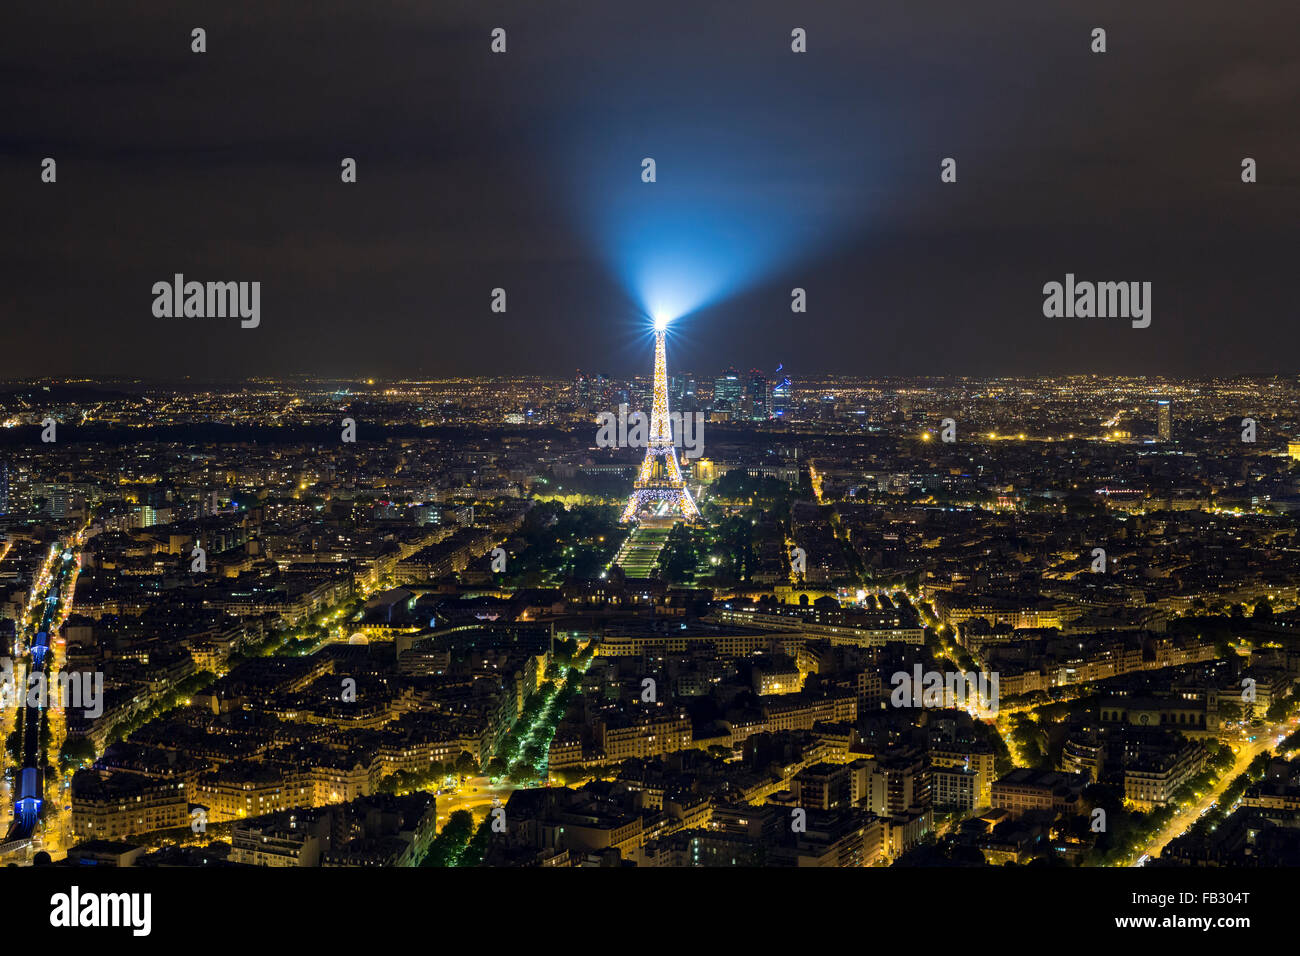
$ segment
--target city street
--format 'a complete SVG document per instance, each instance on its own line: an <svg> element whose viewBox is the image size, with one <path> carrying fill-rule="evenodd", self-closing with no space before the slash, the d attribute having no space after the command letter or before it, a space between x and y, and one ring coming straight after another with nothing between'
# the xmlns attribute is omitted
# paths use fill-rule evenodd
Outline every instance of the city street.
<svg viewBox="0 0 1300 956"><path fill-rule="evenodd" d="M1202 798L1177 814L1170 822L1151 842L1143 855L1138 857L1131 865L1143 865L1148 858L1157 858L1171 841L1184 833L1206 812L1216 803L1220 795L1250 764L1259 754L1276 747L1280 739L1295 730L1300 723L1300 717L1294 717L1288 720L1260 728L1254 742L1248 742L1237 751L1237 757L1233 765Z"/></svg>

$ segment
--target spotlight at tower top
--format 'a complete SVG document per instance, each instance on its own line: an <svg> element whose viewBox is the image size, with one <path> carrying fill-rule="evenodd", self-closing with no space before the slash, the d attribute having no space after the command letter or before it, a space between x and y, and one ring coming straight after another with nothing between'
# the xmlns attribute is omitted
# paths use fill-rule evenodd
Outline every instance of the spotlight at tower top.
<svg viewBox="0 0 1300 956"><path fill-rule="evenodd" d="M654 330L657 332L661 332L665 331L670 320L665 315L656 315L653 319Z"/></svg>

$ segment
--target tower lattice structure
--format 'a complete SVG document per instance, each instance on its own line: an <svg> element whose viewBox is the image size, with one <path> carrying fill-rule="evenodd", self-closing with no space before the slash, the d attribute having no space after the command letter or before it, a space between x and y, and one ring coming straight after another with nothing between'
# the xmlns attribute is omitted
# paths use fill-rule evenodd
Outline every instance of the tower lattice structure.
<svg viewBox="0 0 1300 956"><path fill-rule="evenodd" d="M676 508L685 519L692 520L699 516L699 512L688 490L678 462L674 446L669 415L666 366L665 331L656 329L653 402L645 457L642 463L632 492L621 518L622 522L630 521L660 502L669 502L669 510Z"/></svg>

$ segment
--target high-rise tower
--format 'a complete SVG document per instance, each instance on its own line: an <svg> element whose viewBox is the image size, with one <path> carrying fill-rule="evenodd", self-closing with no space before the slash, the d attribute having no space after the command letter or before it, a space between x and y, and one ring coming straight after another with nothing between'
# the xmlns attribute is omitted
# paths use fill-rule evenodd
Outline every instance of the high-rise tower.
<svg viewBox="0 0 1300 956"><path fill-rule="evenodd" d="M1167 442L1171 440L1172 432L1172 412L1170 400L1158 400L1157 405L1157 432L1160 441Z"/></svg>
<svg viewBox="0 0 1300 956"><path fill-rule="evenodd" d="M783 378L772 390L772 412L774 417L783 418L788 414L791 400L792 384L788 376Z"/></svg>
<svg viewBox="0 0 1300 956"><path fill-rule="evenodd" d="M733 418L743 417L741 410L742 398L744 391L744 387L740 374L733 367L715 379L712 406L715 411L725 411L731 414Z"/></svg>
<svg viewBox="0 0 1300 956"><path fill-rule="evenodd" d="M762 371L755 369L751 371L747 391L748 417L756 421L764 421L771 418L771 396L767 379Z"/></svg>
<svg viewBox="0 0 1300 956"><path fill-rule="evenodd" d="M676 508L687 521L697 518L699 513L683 478L675 451L669 416L665 339L666 322L656 319L653 399L646 453L632 492L621 518L622 522L630 521L660 503L666 503L668 512Z"/></svg>

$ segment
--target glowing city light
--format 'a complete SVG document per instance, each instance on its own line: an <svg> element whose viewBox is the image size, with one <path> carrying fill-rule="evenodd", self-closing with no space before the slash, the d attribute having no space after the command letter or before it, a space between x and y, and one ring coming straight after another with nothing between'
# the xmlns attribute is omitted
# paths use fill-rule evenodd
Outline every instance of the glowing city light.
<svg viewBox="0 0 1300 956"><path fill-rule="evenodd" d="M665 330L668 321L660 311L654 315L655 338L654 390L650 422L650 437L646 447L646 452L631 494L620 520L625 523L646 512L662 518L676 508L686 520L695 520L700 514L687 487L676 456L669 417L665 345Z"/></svg>

